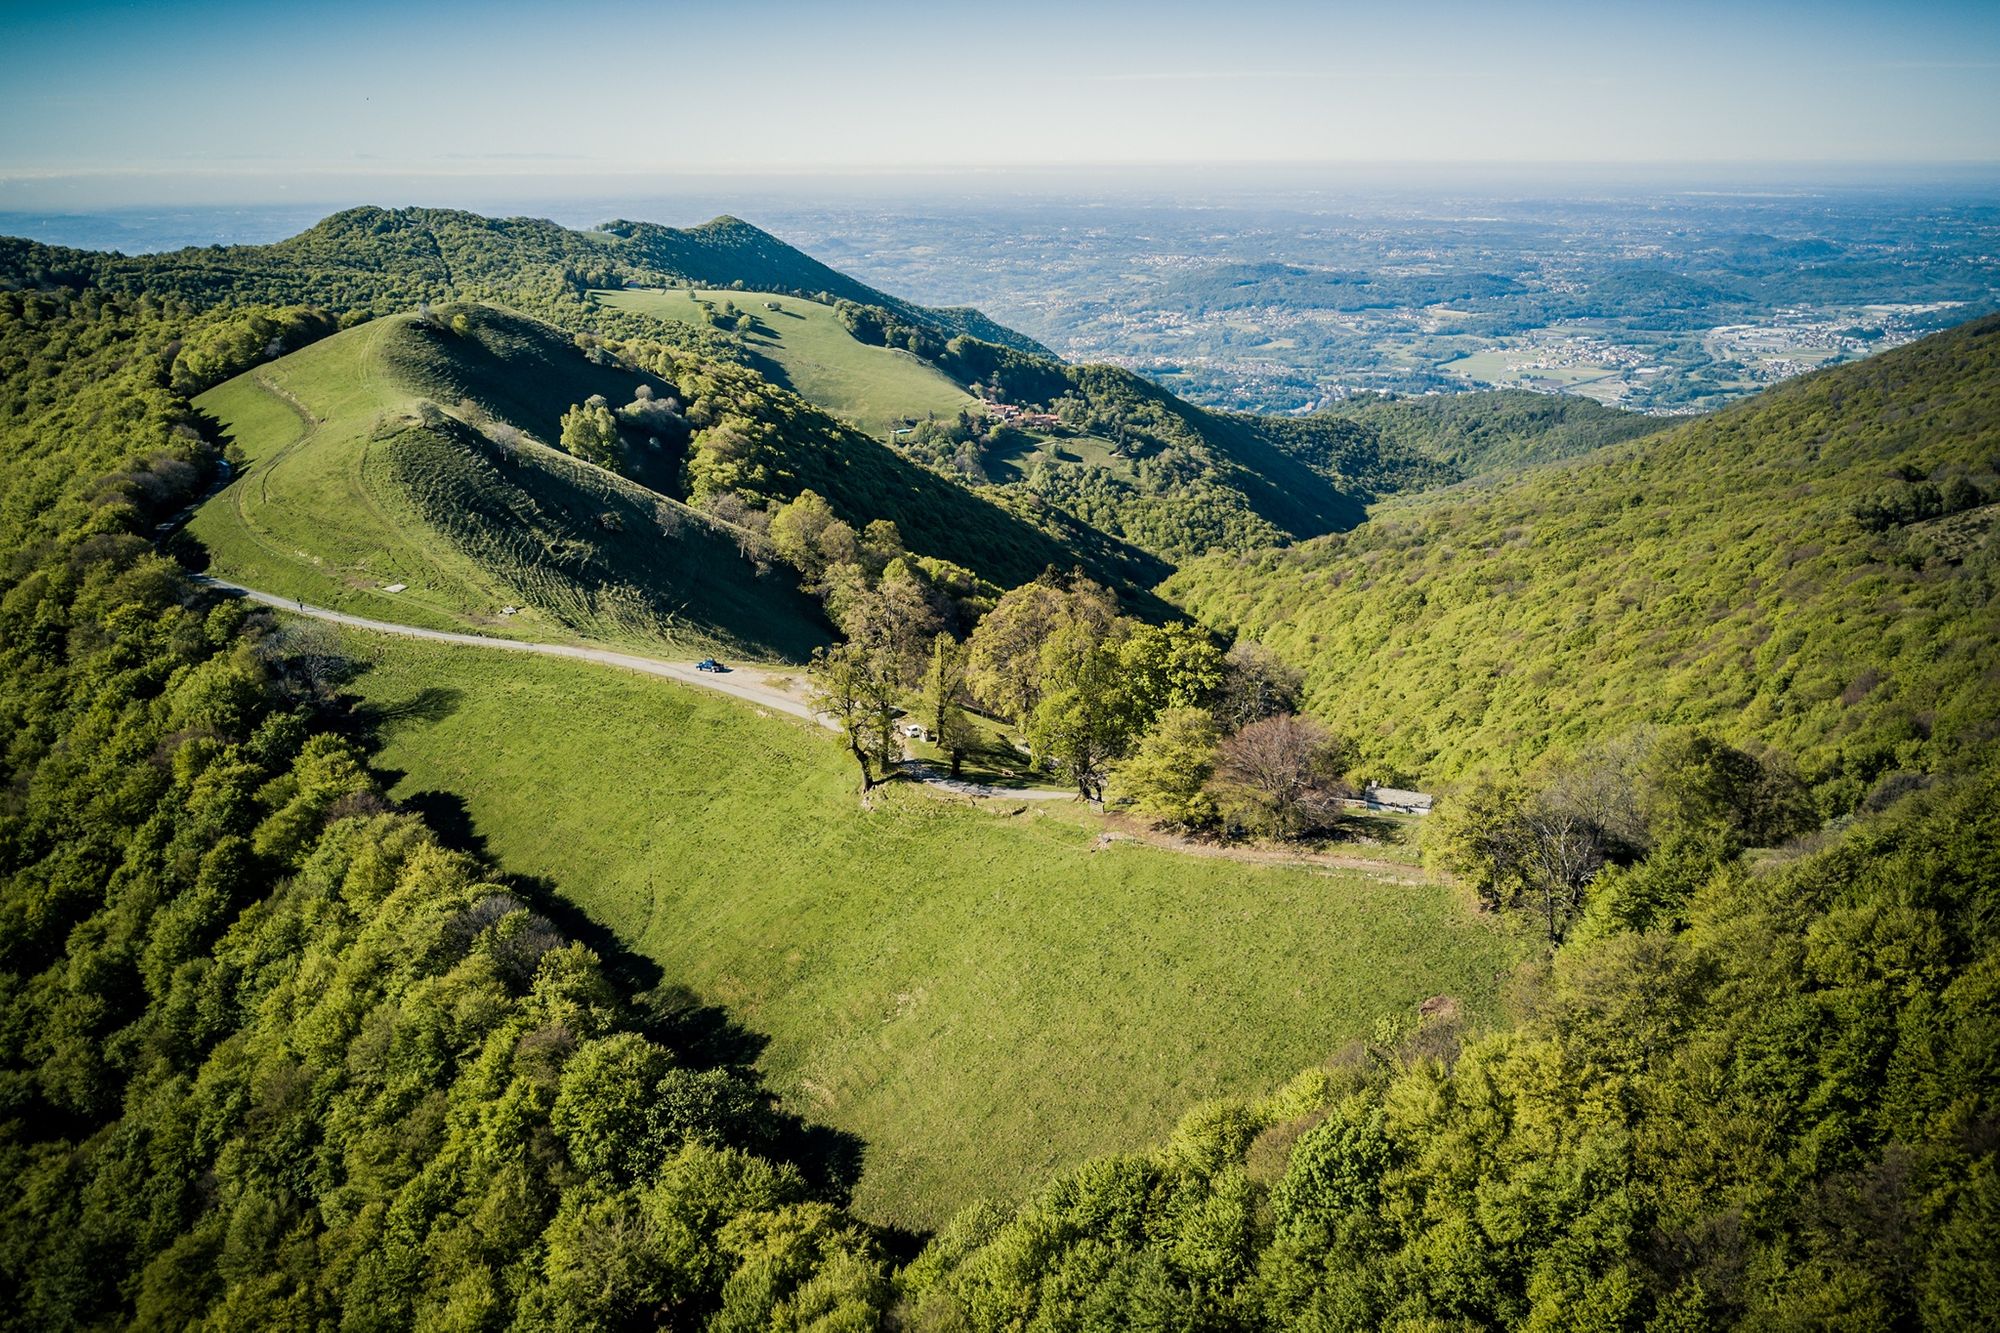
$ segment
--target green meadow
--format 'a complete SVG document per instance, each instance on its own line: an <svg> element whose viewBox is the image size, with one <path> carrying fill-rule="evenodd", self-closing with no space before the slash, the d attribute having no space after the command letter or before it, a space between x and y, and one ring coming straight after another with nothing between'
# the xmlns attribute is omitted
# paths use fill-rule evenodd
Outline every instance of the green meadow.
<svg viewBox="0 0 2000 1333"><path fill-rule="evenodd" d="M198 511L188 529L207 549L211 572L234 582L364 616L432 628L488 630L524 639L588 638L651 648L799 661L825 636L820 615L789 579L759 573L741 557L734 533L680 503L551 448L564 409L597 393L623 403L650 377L590 363L564 334L502 309L455 307L456 323L396 315L358 325L226 382L195 399L240 460L240 475Z"/></svg>
<svg viewBox="0 0 2000 1333"><path fill-rule="evenodd" d="M727 303L752 320L741 336L769 378L879 437L910 419L952 416L974 400L962 386L907 351L862 343L853 337L831 306L789 295L751 291L675 289L607 291L592 294L604 306L669 321L707 326L711 310L720 314Z"/></svg>
<svg viewBox="0 0 2000 1333"><path fill-rule="evenodd" d="M195 399L195 406L216 420L242 459L242 476L198 513L188 528L209 550L212 571L234 581L361 614L431 627L456 628L469 613L492 617L515 596L474 563L434 540L387 476L380 450L371 448L370 432L380 413L408 405L416 396L385 369L385 347L394 348L401 320L389 319L358 326L225 383ZM532 633L532 622L525 619L509 629ZM396 595L380 591L399 582L406 588Z"/></svg>
<svg viewBox="0 0 2000 1333"><path fill-rule="evenodd" d="M396 777L395 795L458 821L505 872L532 877L764 1041L757 1065L786 1108L866 1143L856 1206L867 1218L927 1229L976 1197L1015 1200L1056 1167L1156 1142L1197 1100L1262 1092L1438 993L1454 995L1475 1018L1494 1013L1498 978L1521 953L1517 938L1469 912L1449 889L1408 874L1331 873L1199 857L1104 838L1098 819L1066 803L972 805L908 785L883 790L862 810L848 758L825 733L684 687L600 667L355 634L349 651L370 664L353 686L383 737L376 763Z"/></svg>

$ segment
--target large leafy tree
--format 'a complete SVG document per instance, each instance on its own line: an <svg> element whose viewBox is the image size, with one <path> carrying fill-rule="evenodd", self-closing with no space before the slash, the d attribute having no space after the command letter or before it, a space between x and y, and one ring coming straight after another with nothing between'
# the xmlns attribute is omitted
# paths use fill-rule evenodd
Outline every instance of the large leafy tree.
<svg viewBox="0 0 2000 1333"><path fill-rule="evenodd" d="M1202 708L1172 707L1160 712L1128 758L1116 766L1114 777L1115 790L1139 813L1183 828L1203 828L1215 823L1219 808L1209 785L1217 765L1219 733L1212 715Z"/></svg>
<svg viewBox="0 0 2000 1333"><path fill-rule="evenodd" d="M1007 591L984 617L970 639L969 682L980 702L1005 717L1025 722L1041 700L1045 687L1044 647L1057 632L1074 626L1100 638L1109 633L1117 618L1116 604L1106 588L1079 578L1066 588L1053 578L1042 578Z"/></svg>
<svg viewBox="0 0 2000 1333"><path fill-rule="evenodd" d="M610 470L616 470L622 456L616 417L602 398L594 398L586 403L572 406L561 418L560 442L564 450L585 461Z"/></svg>
<svg viewBox="0 0 2000 1333"><path fill-rule="evenodd" d="M897 712L898 682L893 656L883 648L863 643L845 643L816 650L810 669L810 697L813 709L835 723L857 764L864 796L888 776L900 755L894 725Z"/></svg>
<svg viewBox="0 0 2000 1333"><path fill-rule="evenodd" d="M1140 715L1127 684L1116 641L1103 637L1088 623L1075 623L1057 631L1042 648L1043 676L1049 683L1029 717L1029 741L1038 759L1073 786L1082 799L1101 802L1110 763L1125 753L1138 729Z"/></svg>

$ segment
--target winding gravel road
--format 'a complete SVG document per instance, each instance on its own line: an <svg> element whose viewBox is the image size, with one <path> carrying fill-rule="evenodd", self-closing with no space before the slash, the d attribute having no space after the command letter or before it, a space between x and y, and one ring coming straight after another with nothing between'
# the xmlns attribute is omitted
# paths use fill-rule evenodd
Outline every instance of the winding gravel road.
<svg viewBox="0 0 2000 1333"><path fill-rule="evenodd" d="M198 583L286 612L366 631L490 650L525 653L581 660L656 676L729 696L838 731L838 725L786 691L744 679L744 672L715 673L701 671L691 662L676 662L579 645L528 642L430 629L374 620L308 604L205 575L195 575ZM925 764L905 761L903 771L930 786L958 795L1003 800L1070 800L1070 793L1039 788L1015 789L950 778Z"/></svg>

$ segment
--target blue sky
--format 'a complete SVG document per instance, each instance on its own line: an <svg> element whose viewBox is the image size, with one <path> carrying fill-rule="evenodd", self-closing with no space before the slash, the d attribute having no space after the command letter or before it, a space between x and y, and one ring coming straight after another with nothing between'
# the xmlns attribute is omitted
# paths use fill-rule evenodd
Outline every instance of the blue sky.
<svg viewBox="0 0 2000 1333"><path fill-rule="evenodd" d="M330 197L361 183L533 180L551 194L686 173L885 172L1193 163L1992 163L2000 160L2000 4L1274 4L922 3L534 4L302 3L11 4L0 11L0 207Z"/></svg>

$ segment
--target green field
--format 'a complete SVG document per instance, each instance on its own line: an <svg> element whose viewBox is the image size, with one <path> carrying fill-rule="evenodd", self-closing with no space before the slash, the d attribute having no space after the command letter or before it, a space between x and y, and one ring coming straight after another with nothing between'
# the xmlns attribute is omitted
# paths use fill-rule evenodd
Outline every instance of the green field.
<svg viewBox="0 0 2000 1333"><path fill-rule="evenodd" d="M247 466L236 483L199 512L188 528L209 550L214 573L257 587L374 616L434 627L457 627L461 620L476 617L497 621L499 608L514 601L514 593L458 554L429 540L417 516L371 461L368 433L380 412L405 405L415 396L382 372L384 344L396 334L396 320L383 320L350 330L221 385L196 399L195 406L217 420ZM541 618L527 616L508 628L531 637ZM398 582L407 590L391 595L379 590Z"/></svg>
<svg viewBox="0 0 2000 1333"><path fill-rule="evenodd" d="M1498 975L1518 954L1511 937L1468 914L1445 888L1399 878L1264 867L1101 841L1095 818L1067 804L979 809L914 788L892 788L859 809L850 762L827 735L683 687L601 668L355 634L353 652L374 662L354 685L383 729L379 766L400 776L394 794L463 821L504 872L537 877L697 996L768 1040L759 1062L771 1086L800 1116L859 1135L867 1149L856 1205L872 1219L932 1227L974 1196L1015 1198L1057 1166L1154 1142L1200 1098L1265 1090L1435 993L1457 995L1475 1016L1493 1013Z"/></svg>
<svg viewBox="0 0 2000 1333"><path fill-rule="evenodd" d="M676 289L667 291L600 291L592 295L605 306L665 320L706 326L708 313L730 303L753 320L743 337L766 376L825 409L880 437L909 420L952 416L975 401L963 387L907 351L861 343L841 323L833 307L790 295L749 291Z"/></svg>
<svg viewBox="0 0 2000 1333"><path fill-rule="evenodd" d="M590 363L564 334L502 310L467 306L463 332L404 315L364 323L228 381L194 400L217 424L243 466L237 480L199 510L188 530L207 550L212 573L250 586L371 617L430 627L487 629L527 639L590 638L796 661L824 636L816 610L786 579L761 576L740 556L734 535L684 505L544 445L558 437L561 412L596 392L623 403L643 376ZM493 422L526 434L502 448Z"/></svg>

